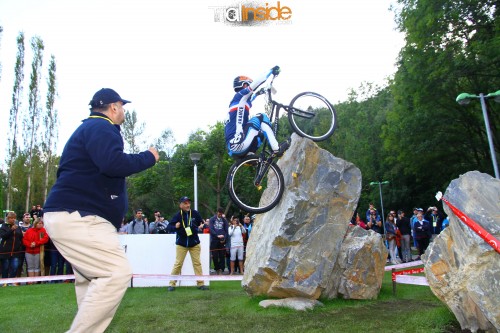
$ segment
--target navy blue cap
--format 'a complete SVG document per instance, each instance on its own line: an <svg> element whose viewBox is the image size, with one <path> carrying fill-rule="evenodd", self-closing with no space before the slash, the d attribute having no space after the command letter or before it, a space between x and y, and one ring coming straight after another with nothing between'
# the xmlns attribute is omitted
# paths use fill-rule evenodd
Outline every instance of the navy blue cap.
<svg viewBox="0 0 500 333"><path fill-rule="evenodd" d="M97 107L121 101L124 104L130 103L130 101L122 99L118 93L112 89L108 88L102 88L101 90L97 91L94 95L92 99L89 103L92 107Z"/></svg>
<svg viewBox="0 0 500 333"><path fill-rule="evenodd" d="M191 201L189 197L185 196L184 196L179 199L179 203L184 203L182 202L188 201L190 202Z"/></svg>

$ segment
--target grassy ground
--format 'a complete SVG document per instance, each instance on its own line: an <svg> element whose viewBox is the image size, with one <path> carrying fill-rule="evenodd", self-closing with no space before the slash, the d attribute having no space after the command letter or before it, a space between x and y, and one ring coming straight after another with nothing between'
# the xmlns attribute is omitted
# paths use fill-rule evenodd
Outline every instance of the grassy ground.
<svg viewBox="0 0 500 333"><path fill-rule="evenodd" d="M302 312L280 308L261 308L258 304L264 297L249 298L242 289L239 281L221 282L211 282L209 291L201 291L191 287L178 288L173 292L167 292L165 288L129 288L111 324L106 332L209 332L296 332L300 333L319 332L460 332L459 325L454 316L432 293L428 287L397 284L397 295L393 296L390 272L386 272L380 296L377 300L361 301L337 299L323 302L325 306ZM76 311L74 288L72 284L40 284L38 285L0 288L0 332L6 333L17 332L29 333L63 332L68 329Z"/></svg>

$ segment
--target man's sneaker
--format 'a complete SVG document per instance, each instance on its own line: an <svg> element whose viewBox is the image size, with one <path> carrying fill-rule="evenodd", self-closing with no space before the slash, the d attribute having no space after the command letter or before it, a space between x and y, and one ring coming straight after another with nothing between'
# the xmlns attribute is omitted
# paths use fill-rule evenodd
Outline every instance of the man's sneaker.
<svg viewBox="0 0 500 333"><path fill-rule="evenodd" d="M209 290L209 287L205 285L201 285L203 286L199 286L198 289L201 290Z"/></svg>
<svg viewBox="0 0 500 333"><path fill-rule="evenodd" d="M168 289L169 292L174 291L175 291L175 287L171 286L169 286Z"/></svg>
<svg viewBox="0 0 500 333"><path fill-rule="evenodd" d="M279 148L276 152L275 150L274 153L277 157L279 157L283 156L284 152L290 147L291 142L291 138L288 138L287 140L279 144Z"/></svg>

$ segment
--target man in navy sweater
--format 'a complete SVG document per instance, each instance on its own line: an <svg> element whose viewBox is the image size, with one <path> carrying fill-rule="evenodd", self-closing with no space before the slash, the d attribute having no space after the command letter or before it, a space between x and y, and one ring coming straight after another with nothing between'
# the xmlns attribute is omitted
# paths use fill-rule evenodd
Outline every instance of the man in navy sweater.
<svg viewBox="0 0 500 333"><path fill-rule="evenodd" d="M75 286L78 310L69 332L103 332L111 321L127 288L132 275L132 270L119 240L117 231L126 213L128 202L125 177L152 167L160 159L157 150L152 147L138 154L124 154L124 145L119 126L125 121L124 105L130 102L123 99L112 89L104 88L96 92L89 104L91 113L74 132L64 147L57 174L57 179L44 205L44 221L47 232L58 250L72 265L75 276Z"/></svg>

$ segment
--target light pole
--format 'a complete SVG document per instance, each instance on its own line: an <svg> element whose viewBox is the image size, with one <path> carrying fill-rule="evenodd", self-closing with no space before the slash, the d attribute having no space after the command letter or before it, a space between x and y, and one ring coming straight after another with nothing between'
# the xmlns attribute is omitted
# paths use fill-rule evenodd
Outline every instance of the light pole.
<svg viewBox="0 0 500 333"><path fill-rule="evenodd" d="M480 99L487 135L491 157L495 174L495 178L500 179L500 178L493 141L488 117L487 113L486 100L492 98L496 102L500 102L500 90L496 91L496 92L485 95L482 92L478 95L463 93L457 96L456 101L461 105L465 105L469 104L472 99Z"/></svg>
<svg viewBox="0 0 500 333"><path fill-rule="evenodd" d="M202 154L200 153L191 153L190 155L190 159L193 161L194 165L194 209L197 210L198 210L197 184L197 163L201 158Z"/></svg>
<svg viewBox="0 0 500 333"><path fill-rule="evenodd" d="M389 181L384 181L382 182L370 182L371 187L372 186L377 185L379 186L380 202L381 202L382 218L384 235L385 237L386 235L385 220L383 204L382 189L382 185L387 184L389 184ZM387 244L387 239L386 241L386 246Z"/></svg>

